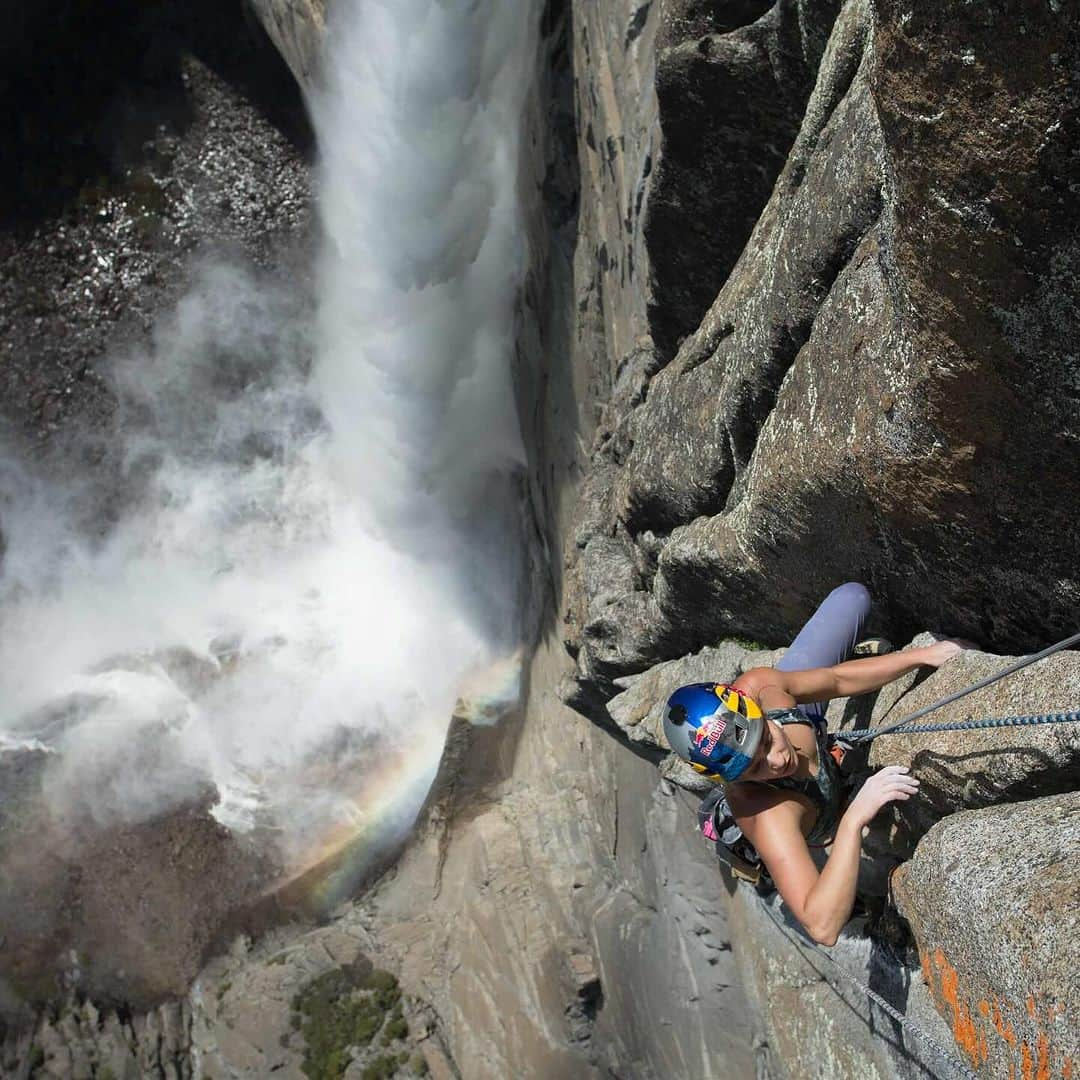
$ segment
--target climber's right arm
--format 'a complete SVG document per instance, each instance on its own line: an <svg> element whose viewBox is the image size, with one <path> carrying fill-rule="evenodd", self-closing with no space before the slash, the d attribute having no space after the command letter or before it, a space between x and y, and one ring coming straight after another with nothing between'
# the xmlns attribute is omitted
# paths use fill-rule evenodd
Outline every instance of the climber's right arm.
<svg viewBox="0 0 1080 1080"><path fill-rule="evenodd" d="M729 790L729 798L736 820L761 857L783 900L810 936L822 945L832 946L853 908L862 830L840 823L832 854L821 873L810 855L801 824L806 807L789 793L770 791L761 784L733 784Z"/></svg>
<svg viewBox="0 0 1080 1080"><path fill-rule="evenodd" d="M733 784L729 789L729 800L736 820L763 860L784 901L806 931L818 943L831 947L849 918L854 904L863 829L887 802L907 799L917 791L918 784L905 767L889 766L868 779L841 818L825 867L819 872L807 846L803 829L806 814L814 812L808 800L758 784Z"/></svg>

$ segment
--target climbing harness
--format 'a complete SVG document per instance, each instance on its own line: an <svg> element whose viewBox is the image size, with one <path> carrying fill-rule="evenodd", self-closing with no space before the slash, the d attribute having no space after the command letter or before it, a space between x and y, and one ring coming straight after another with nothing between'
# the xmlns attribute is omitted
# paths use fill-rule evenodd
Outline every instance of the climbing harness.
<svg viewBox="0 0 1080 1080"><path fill-rule="evenodd" d="M698 809L699 827L704 836L713 843L718 858L738 878L755 886L759 885L771 889L771 879L767 878L761 860L753 846L744 836L727 800L725 787L718 784L700 803Z"/></svg>
<svg viewBox="0 0 1080 1080"><path fill-rule="evenodd" d="M1019 726L1036 726L1046 724L1080 722L1080 710L1064 712L1026 715L921 725L908 725L843 731L836 734L844 741L854 743L866 742L885 734L913 734L957 730L989 729Z"/></svg>
<svg viewBox="0 0 1080 1080"><path fill-rule="evenodd" d="M901 1012L854 974L843 967L822 947L814 943L802 940L791 933L789 928L777 915L770 904L764 902L763 907L773 922L784 935L801 950L824 957L841 976L855 986L904 1030L912 1033L936 1054L939 1059L947 1065L951 1072L967 1080L979 1080L977 1074L945 1050L937 1040L920 1025ZM820 969L816 969L841 998L839 989Z"/></svg>

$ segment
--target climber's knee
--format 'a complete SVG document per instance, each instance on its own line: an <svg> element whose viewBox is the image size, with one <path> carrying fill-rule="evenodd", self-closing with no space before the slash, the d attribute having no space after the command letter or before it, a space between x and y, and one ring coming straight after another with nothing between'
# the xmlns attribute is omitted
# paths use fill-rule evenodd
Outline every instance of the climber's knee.
<svg viewBox="0 0 1080 1080"><path fill-rule="evenodd" d="M865 586L857 582L847 582L837 587L830 593L828 600L843 606L847 611L861 619L867 615L871 606L871 596Z"/></svg>

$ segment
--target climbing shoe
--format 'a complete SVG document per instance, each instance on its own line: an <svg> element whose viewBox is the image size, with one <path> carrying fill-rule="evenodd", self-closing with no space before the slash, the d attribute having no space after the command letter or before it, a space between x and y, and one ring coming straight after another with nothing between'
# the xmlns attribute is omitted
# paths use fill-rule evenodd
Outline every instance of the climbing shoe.
<svg viewBox="0 0 1080 1080"><path fill-rule="evenodd" d="M860 658L884 655L894 652L895 648L889 640L883 637L871 637L857 643L852 650L852 658Z"/></svg>

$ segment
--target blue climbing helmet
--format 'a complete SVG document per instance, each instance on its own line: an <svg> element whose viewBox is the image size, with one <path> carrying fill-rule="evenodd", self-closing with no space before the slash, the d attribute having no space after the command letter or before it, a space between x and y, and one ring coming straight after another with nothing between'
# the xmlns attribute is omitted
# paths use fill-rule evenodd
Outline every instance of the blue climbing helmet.
<svg viewBox="0 0 1080 1080"><path fill-rule="evenodd" d="M761 709L755 701L729 685L713 683L696 683L682 686L670 696L664 711L664 730L672 750L696 770L712 780L736 780L749 766L761 739L765 723Z"/></svg>

